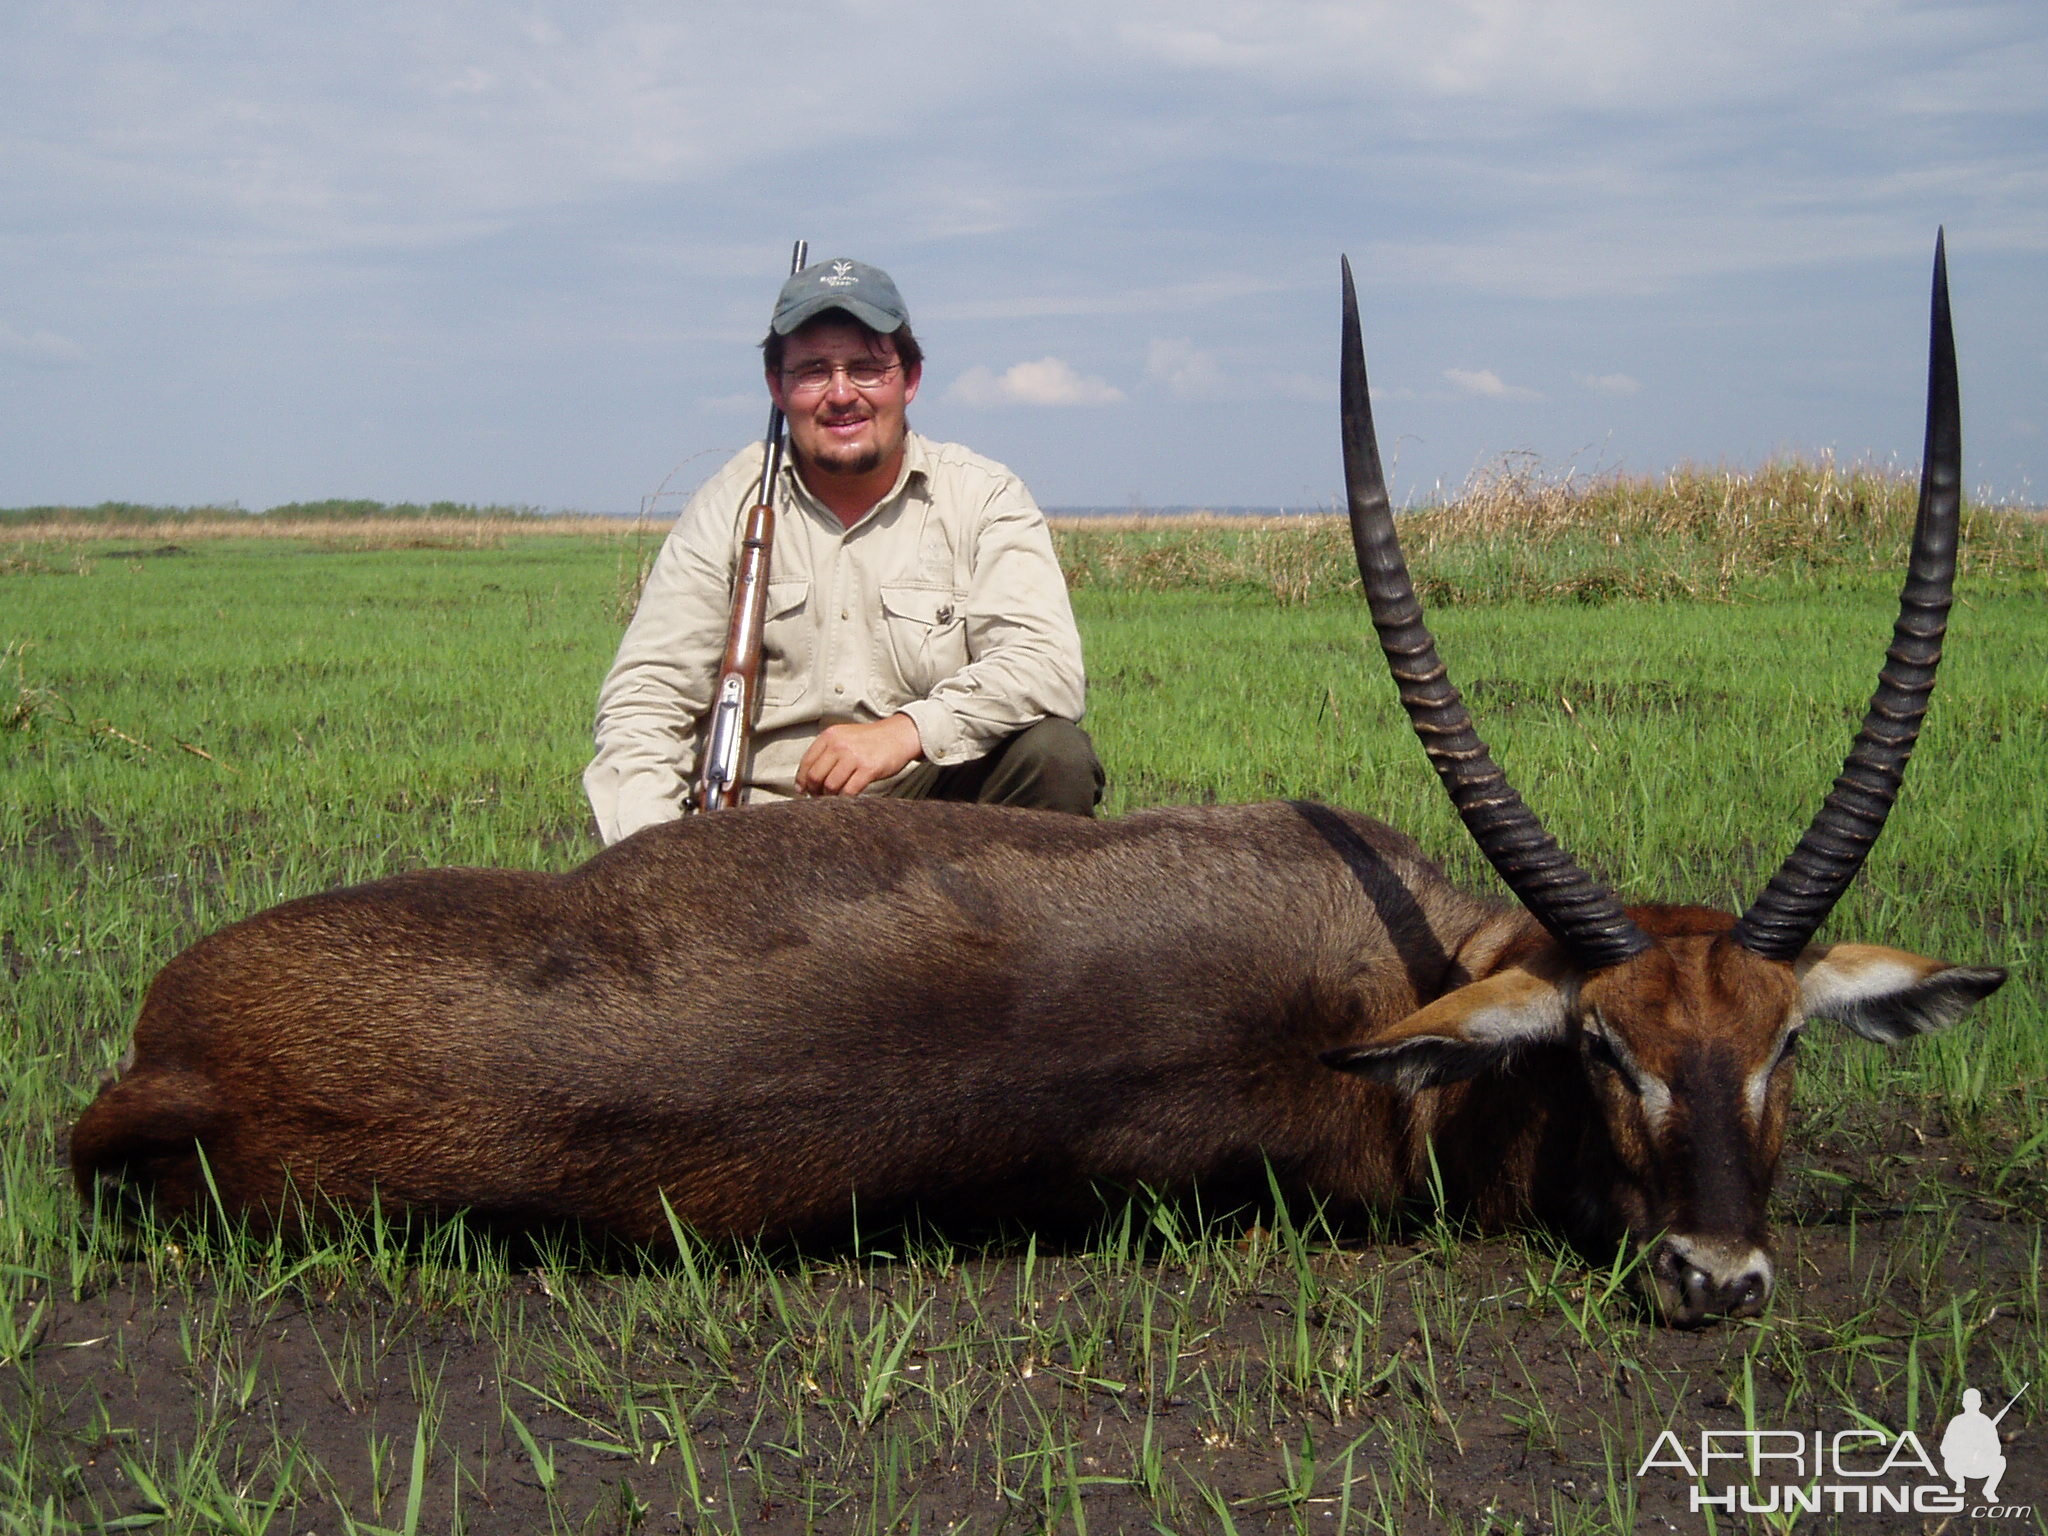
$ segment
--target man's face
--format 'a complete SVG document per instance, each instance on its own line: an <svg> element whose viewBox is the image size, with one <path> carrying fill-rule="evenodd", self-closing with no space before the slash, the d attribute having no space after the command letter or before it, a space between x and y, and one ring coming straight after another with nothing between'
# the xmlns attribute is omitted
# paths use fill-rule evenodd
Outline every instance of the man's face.
<svg viewBox="0 0 2048 1536"><path fill-rule="evenodd" d="M896 463L907 434L906 407L916 394L921 370L901 368L892 338L876 335L850 320L831 315L809 323L787 338L780 373L767 376L771 395L787 418L791 443L800 466L836 475L862 475ZM887 369L880 381L863 388L853 383L853 371Z"/></svg>

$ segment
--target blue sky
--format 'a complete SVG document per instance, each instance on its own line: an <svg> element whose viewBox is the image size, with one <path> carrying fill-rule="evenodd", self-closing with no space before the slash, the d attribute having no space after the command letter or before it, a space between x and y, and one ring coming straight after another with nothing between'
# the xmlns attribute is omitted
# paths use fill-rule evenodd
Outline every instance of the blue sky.
<svg viewBox="0 0 2048 1536"><path fill-rule="evenodd" d="M1360 281L1380 427L1399 500L1425 499L1513 456L1549 475L1756 462L1781 451L1918 462L1928 263L1936 224L1949 228L1971 485L2002 499L2048 502L2048 12L2037 0L1477 3L883 0L291 5L255 0L13 1L0 16L0 506L121 499L180 504L355 496L625 511L704 478L766 418L754 347L794 238L892 270L930 356L913 422L1012 464L1048 505L1315 504L1335 497L1337 255L1348 251Z"/></svg>

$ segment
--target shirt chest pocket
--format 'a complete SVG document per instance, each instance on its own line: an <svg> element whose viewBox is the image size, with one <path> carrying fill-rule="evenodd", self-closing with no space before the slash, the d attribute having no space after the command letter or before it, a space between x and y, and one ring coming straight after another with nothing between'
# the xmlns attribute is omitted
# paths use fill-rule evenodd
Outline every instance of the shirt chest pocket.
<svg viewBox="0 0 2048 1536"><path fill-rule="evenodd" d="M762 697L764 705L785 704L799 697L810 683L814 643L813 626L805 612L810 584L809 579L788 579L769 582L762 634L763 646Z"/></svg>
<svg viewBox="0 0 2048 1536"><path fill-rule="evenodd" d="M879 679L900 690L899 703L928 696L937 685L967 666L970 660L962 601L950 586L898 585L883 585L879 590L885 621L879 643Z"/></svg>

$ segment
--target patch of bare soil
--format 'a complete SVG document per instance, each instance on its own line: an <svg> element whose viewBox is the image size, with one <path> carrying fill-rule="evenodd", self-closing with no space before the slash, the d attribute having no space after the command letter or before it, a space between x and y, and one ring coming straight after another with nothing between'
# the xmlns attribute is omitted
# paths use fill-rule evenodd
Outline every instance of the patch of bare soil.
<svg viewBox="0 0 2048 1536"><path fill-rule="evenodd" d="M1283 1264L1226 1297L1148 1270L1151 1300L1107 1293L1099 1260L1004 1250L933 1270L873 1262L794 1267L761 1289L754 1316L659 1316L635 1302L631 1272L519 1273L484 1305L282 1285L225 1299L206 1283L151 1289L140 1266L83 1300L49 1295L33 1351L0 1381L0 1410L37 1466L33 1499L84 1523L213 1529L190 1511L233 1494L247 1510L278 1494L269 1531L336 1531L339 1506L358 1524L427 1532L967 1531L1550 1531L1706 1529L1683 1477L1636 1467L1665 1428L1693 1446L1701 1428L1843 1429L1849 1404L1895 1425L1913 1411L1931 1451L1950 1403L1918 1403L1902 1374L1910 1338L1953 1309L1967 1372L1995 1387L1995 1368L2040 1348L2040 1213L1957 1172L1967 1157L1945 1138L1895 1126L1887 1141L1810 1148L1782 1182L1779 1295L1769 1320L1682 1333L1649 1326L1591 1270L1513 1236L1346 1247L1309 1256L1310 1289ZM2042 1382L2005 1421L2006 1497L2035 1511L2021 1522L1893 1514L1802 1517L1799 1530L2034 1530L2048 1498ZM883 1378L881 1347L914 1315L914 1341ZM1156 1348L1177 1297L1187 1309L1164 1350Z"/></svg>

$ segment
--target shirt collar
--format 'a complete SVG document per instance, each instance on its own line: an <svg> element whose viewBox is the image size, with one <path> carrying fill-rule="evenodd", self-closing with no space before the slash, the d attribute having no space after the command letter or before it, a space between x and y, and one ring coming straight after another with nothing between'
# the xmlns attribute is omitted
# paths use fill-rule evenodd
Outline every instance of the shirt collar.
<svg viewBox="0 0 2048 1536"><path fill-rule="evenodd" d="M932 458L927 440L914 430L906 432L905 450L897 477L881 500L851 526L856 528L862 526L882 510L904 497L914 479L921 489L930 483ZM792 459L786 459L782 467L782 475L791 498L837 525L837 516L812 494L802 480Z"/></svg>

